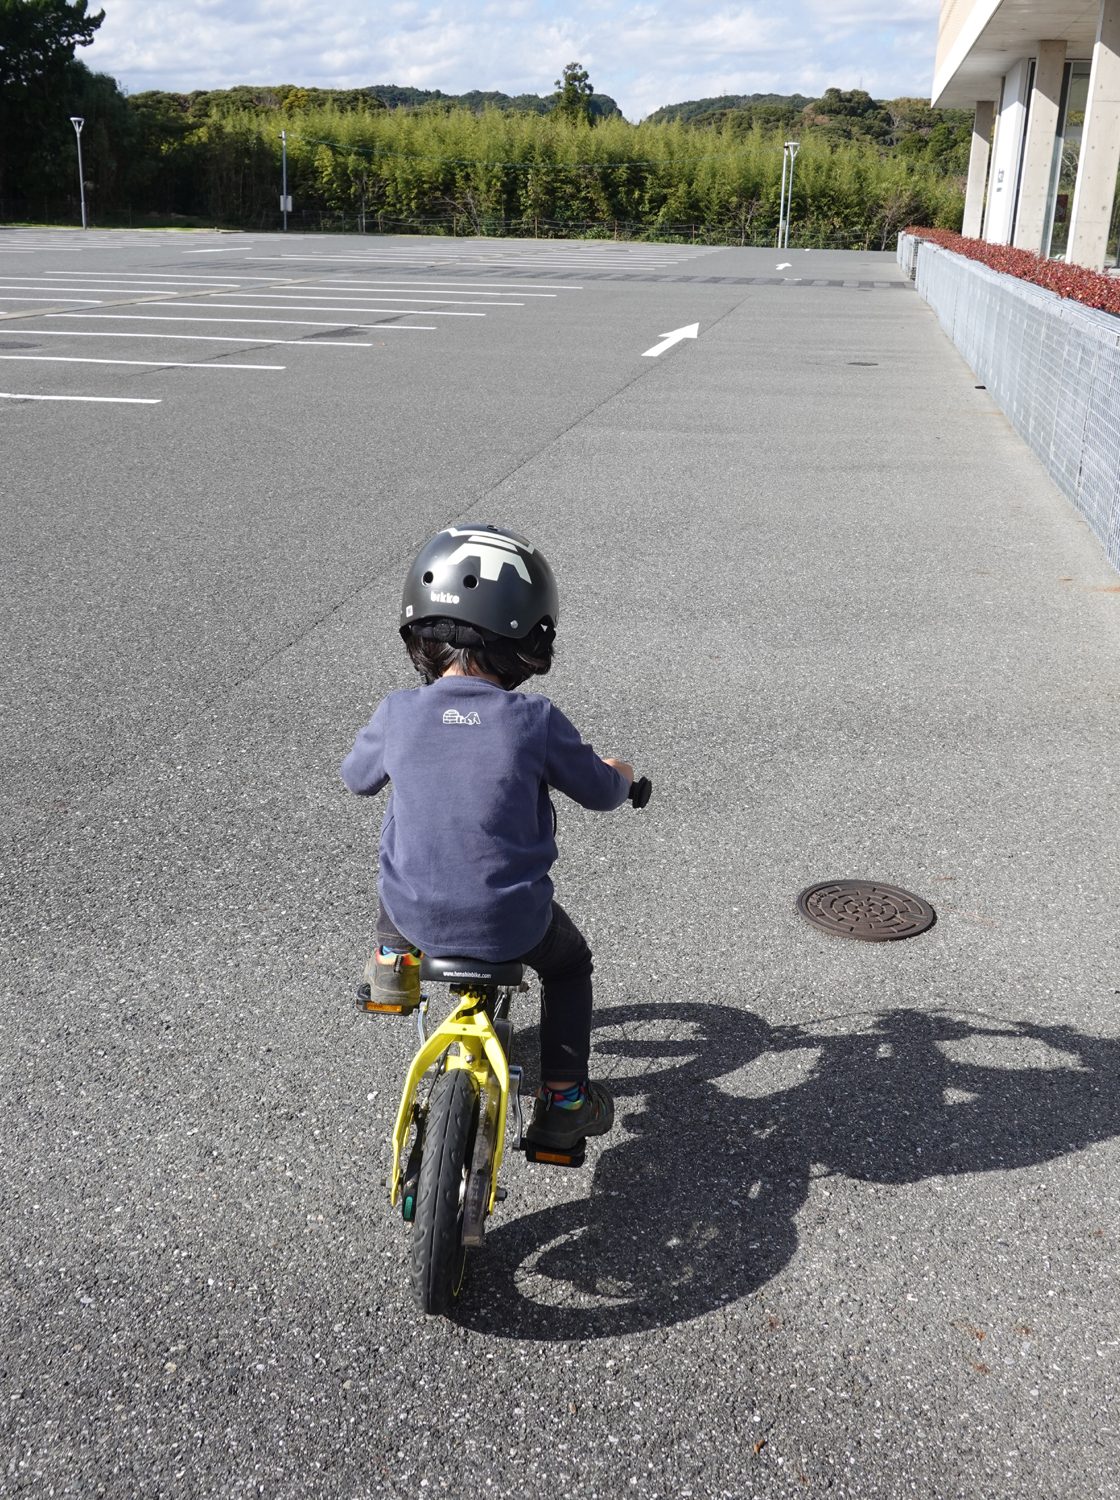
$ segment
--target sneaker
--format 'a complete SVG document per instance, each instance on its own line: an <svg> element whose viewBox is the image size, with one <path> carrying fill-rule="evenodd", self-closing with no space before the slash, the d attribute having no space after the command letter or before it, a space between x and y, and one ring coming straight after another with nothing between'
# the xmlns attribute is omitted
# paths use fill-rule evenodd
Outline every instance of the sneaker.
<svg viewBox="0 0 1120 1500"><path fill-rule="evenodd" d="M371 1007L391 1006L405 1013L416 1010L420 1004L420 955L415 949L404 953L385 952L379 945L365 966L364 979L369 988Z"/></svg>
<svg viewBox="0 0 1120 1500"><path fill-rule="evenodd" d="M535 1146L551 1149L567 1150L573 1147L587 1136L604 1134L611 1129L614 1119L614 1104L612 1096L602 1084L588 1081L583 1087L581 1104L576 1108L566 1108L554 1102L553 1093L542 1086L534 1103L532 1119L525 1137Z"/></svg>

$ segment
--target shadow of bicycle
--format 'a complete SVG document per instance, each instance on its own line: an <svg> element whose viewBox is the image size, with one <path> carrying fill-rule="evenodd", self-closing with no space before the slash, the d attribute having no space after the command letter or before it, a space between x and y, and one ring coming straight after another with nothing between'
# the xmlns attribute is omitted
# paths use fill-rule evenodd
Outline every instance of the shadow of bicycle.
<svg viewBox="0 0 1120 1500"><path fill-rule="evenodd" d="M614 1336L680 1323L736 1301L764 1285L788 1263L798 1246L796 1219L814 1177L839 1173L863 1181L900 1185L942 1175L1008 1170L1037 1164L1120 1133L1120 1044L1056 1026L899 1009L800 1027L771 1028L762 1018L717 1003L607 1008L597 1015L595 1057L616 1096L620 1123L597 1157L589 1196L492 1226L470 1265L457 1319L494 1335L555 1341Z"/></svg>

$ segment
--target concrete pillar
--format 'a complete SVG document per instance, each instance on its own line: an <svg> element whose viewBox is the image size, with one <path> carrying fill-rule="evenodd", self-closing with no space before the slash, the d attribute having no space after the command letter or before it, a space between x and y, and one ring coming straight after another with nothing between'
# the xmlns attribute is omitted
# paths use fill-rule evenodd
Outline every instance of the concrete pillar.
<svg viewBox="0 0 1120 1500"><path fill-rule="evenodd" d="M1070 226L1068 261L1094 269L1103 269L1106 260L1110 222L1120 164L1120 0L1101 0L1100 16L1089 84L1088 99Z"/></svg>
<svg viewBox="0 0 1120 1500"><path fill-rule="evenodd" d="M990 146L995 113L995 101L980 101L976 103L962 233L967 237L979 238L982 226L984 202L990 153Z"/></svg>
<svg viewBox="0 0 1120 1500"><path fill-rule="evenodd" d="M1039 42L1026 135L1013 246L1036 253L1041 253L1053 176L1054 152L1058 124L1067 45L1064 40Z"/></svg>
<svg viewBox="0 0 1120 1500"><path fill-rule="evenodd" d="M982 238L991 243L1007 246L1011 241L1028 101L1029 59L1025 57L1014 62L1004 77L993 145Z"/></svg>

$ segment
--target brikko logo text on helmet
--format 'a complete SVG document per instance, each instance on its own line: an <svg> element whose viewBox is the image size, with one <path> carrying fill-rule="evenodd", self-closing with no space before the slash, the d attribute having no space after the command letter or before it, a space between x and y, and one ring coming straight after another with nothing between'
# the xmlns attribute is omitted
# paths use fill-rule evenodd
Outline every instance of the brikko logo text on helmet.
<svg viewBox="0 0 1120 1500"><path fill-rule="evenodd" d="M432 591L430 595L432 603L460 604L460 596L446 592Z"/></svg>

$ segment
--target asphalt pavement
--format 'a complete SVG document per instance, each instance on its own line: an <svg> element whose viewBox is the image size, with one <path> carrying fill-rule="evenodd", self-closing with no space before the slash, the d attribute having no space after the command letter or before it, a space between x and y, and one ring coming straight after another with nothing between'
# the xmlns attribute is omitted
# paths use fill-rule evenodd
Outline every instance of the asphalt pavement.
<svg viewBox="0 0 1120 1500"><path fill-rule="evenodd" d="M0 231L2 1114L4 1252L0 1285L0 1495L226 1497L730 1497L825 1494L862 1500L1120 1496L1120 1197L1119 737L1120 579L887 255L546 241ZM407 1022L358 1017L348 999L369 948L379 805L346 795L336 767L380 696L411 681L394 626L406 563L434 530L489 519L529 533L553 562L563 597L558 660L544 687L602 753L630 758L656 785L645 812L560 809L559 893L596 950L595 1070L617 1093L618 1124L574 1174L507 1159L506 1187L453 1320L420 1318L407 1291L407 1228L386 1202L387 1143L413 1035ZM933 929L904 942L864 943L817 932L794 909L804 886L846 878L902 885L936 907ZM534 1075L534 997L526 996L516 1049ZM664 335L696 323L699 335L649 356Z"/></svg>

